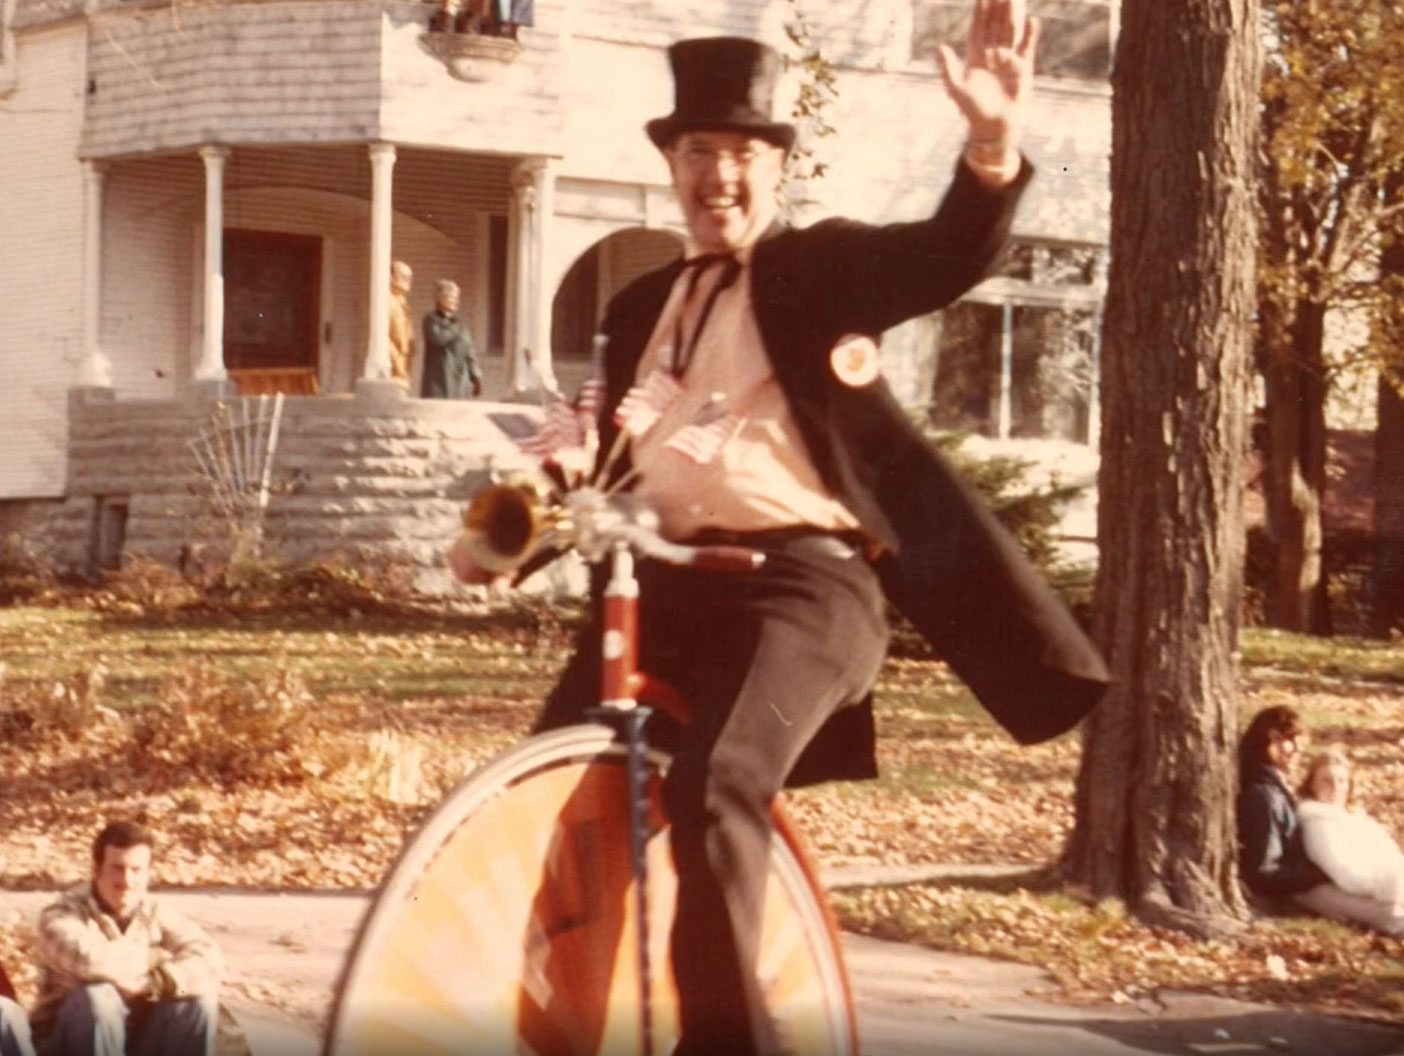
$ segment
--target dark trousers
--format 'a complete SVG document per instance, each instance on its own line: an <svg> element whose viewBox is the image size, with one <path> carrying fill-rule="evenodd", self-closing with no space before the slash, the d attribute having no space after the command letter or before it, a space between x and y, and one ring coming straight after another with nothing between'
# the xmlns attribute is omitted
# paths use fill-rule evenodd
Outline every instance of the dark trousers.
<svg viewBox="0 0 1404 1056"><path fill-rule="evenodd" d="M769 557L760 571L730 575L645 562L640 565L640 666L684 691L692 708L690 724L668 747L675 753L663 789L678 880L677 910L671 937L671 957L680 995L681 1040L675 1056L770 1054L784 1052L755 976L771 835L769 808L804 747L834 711L861 702L874 682L888 643L884 601L876 576L859 555L844 556L831 537L806 536L776 542L760 536ZM597 670L587 644L572 662L537 725L544 728L575 720L580 702L597 688L591 681Z"/></svg>

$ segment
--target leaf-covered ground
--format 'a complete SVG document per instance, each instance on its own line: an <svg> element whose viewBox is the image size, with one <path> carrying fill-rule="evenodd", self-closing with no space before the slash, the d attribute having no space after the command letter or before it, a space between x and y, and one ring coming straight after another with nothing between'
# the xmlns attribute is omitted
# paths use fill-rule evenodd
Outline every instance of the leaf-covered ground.
<svg viewBox="0 0 1404 1056"><path fill-rule="evenodd" d="M164 615L110 602L99 607L0 609L0 886L45 889L84 879L90 838L104 818L133 815L160 833L159 881L176 885L237 885L262 889L373 888L405 836L464 772L522 737L542 693L569 648L568 631L537 612L492 619L470 616L217 613ZM1047 876L1072 822L1071 789L1079 751L1074 737L1027 749L1004 738L939 663L900 657L889 661L879 696L881 780L808 789L787 799L820 865L999 863L1029 867L1011 878L876 887L835 893L835 904L845 925L886 936L1035 963L1050 970L1066 999L1144 1000L1160 988L1189 988L1404 1020L1404 950L1400 943L1317 920L1258 921L1238 940L1208 943L1138 925L1117 903L1088 904L1059 889ZM1404 648L1258 635L1248 640L1244 711L1283 701L1302 709L1317 741L1346 746L1358 766L1358 799L1397 833L1404 833L1404 783L1400 779ZM28 989L25 922L0 921L0 958Z"/></svg>

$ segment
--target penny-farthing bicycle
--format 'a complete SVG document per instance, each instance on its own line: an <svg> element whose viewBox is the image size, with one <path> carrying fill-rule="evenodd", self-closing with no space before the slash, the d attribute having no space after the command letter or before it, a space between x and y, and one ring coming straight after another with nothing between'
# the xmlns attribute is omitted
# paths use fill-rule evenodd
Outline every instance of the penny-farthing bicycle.
<svg viewBox="0 0 1404 1056"><path fill-rule="evenodd" d="M634 667L638 605L636 556L740 574L760 561L760 554L731 547L682 547L659 538L648 515L623 497L586 487L556 494L547 509L522 490L500 484L477 495L464 521L494 553L517 554L542 541L611 563L605 595L600 721L534 736L480 768L457 786L401 852L368 911L347 961L335 1000L325 1047L326 1056L508 1056L667 1056L675 1044L677 997L667 954L676 885L658 786L669 759L646 741L644 726L652 708L676 715L683 706L675 694ZM783 1034L802 1056L856 1056L858 1049L851 993L832 916L794 830L776 809L758 971Z"/></svg>

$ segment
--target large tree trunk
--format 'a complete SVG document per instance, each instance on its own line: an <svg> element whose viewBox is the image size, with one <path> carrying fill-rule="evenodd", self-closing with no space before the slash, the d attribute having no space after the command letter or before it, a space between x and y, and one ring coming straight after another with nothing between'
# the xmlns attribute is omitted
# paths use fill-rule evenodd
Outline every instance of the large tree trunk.
<svg viewBox="0 0 1404 1056"><path fill-rule="evenodd" d="M1383 638L1396 631L1404 631L1404 400L1388 376L1382 373L1379 383L1377 407L1378 417L1375 438L1374 515L1376 537L1372 615L1372 631ZM1404 386L1404 371L1398 382Z"/></svg>
<svg viewBox="0 0 1404 1056"><path fill-rule="evenodd" d="M1374 520L1376 547L1373 575L1372 631L1383 638L1404 627L1404 394L1404 315L1404 309L1397 307L1380 322L1390 361L1381 368L1378 386L1374 486ZM1380 272L1385 279L1404 280L1404 240L1389 242L1380 257ZM1404 188L1404 172L1395 172L1386 183L1386 200L1397 201Z"/></svg>
<svg viewBox="0 0 1404 1056"><path fill-rule="evenodd" d="M1066 875L1098 896L1121 895L1143 917L1205 934L1233 928L1245 911L1236 883L1235 793L1238 714L1235 661L1242 588L1242 491L1255 246L1253 164L1259 73L1256 0L1125 0L1113 84L1111 265L1105 315L1099 522L1100 559L1095 592L1095 630L1113 665L1115 687L1087 724L1076 796L1076 823L1063 860Z"/></svg>
<svg viewBox="0 0 1404 1056"><path fill-rule="evenodd" d="M1324 305L1296 302L1289 325L1262 320L1263 362L1266 401L1265 496L1268 535L1274 547L1274 573L1270 588L1269 617L1273 625L1283 629L1320 634L1330 633L1322 555L1323 535L1322 506L1326 481L1326 449L1324 347Z"/></svg>

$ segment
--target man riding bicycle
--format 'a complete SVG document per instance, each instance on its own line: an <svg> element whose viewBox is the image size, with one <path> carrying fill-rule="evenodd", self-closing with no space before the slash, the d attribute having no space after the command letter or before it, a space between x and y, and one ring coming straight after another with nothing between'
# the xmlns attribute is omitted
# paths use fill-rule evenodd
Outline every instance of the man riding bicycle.
<svg viewBox="0 0 1404 1056"><path fill-rule="evenodd" d="M795 129L770 117L779 56L759 42L729 37L685 40L669 49L676 90L674 112L647 123L647 134L666 160L689 231L685 258L635 281L611 300L600 330L608 339L599 450L609 452L622 428L630 443L612 478L632 474L634 491L657 512L665 539L742 545L767 555L759 571L734 576L643 560L638 568L645 615L640 631L640 666L679 687L691 704L691 722L676 744L663 788L679 885L670 951L679 994L680 1056L784 1053L755 972L774 798L783 786L876 774L871 690L886 651L886 602L897 605L1017 740L1034 743L1071 729L1099 700L1109 675L1095 648L972 491L912 426L880 377L877 341L883 330L954 301L989 273L1006 240L1017 200L1033 171L1016 147L1031 80L1037 27L1007 0L977 0L964 61L940 49L945 88L969 125L969 136L944 201L927 221L876 226L835 218L798 231L778 220L779 187ZM599 631L587 629L537 723L540 730L577 722L598 699ZM449 561L461 580L485 581L462 545L454 545Z"/></svg>

